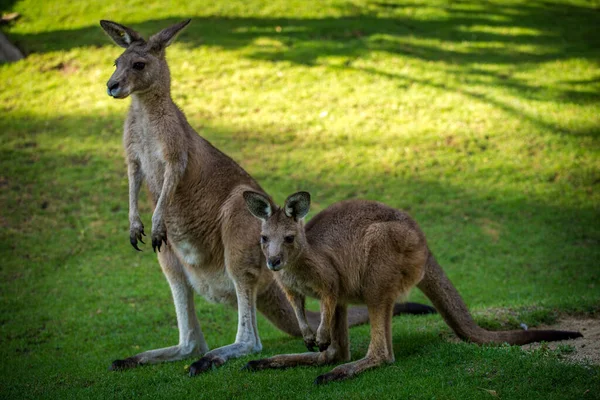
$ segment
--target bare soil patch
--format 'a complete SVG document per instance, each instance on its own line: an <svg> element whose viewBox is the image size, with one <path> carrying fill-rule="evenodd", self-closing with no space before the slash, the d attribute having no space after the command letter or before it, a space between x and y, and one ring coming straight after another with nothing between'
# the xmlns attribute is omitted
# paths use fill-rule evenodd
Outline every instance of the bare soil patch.
<svg viewBox="0 0 600 400"><path fill-rule="evenodd" d="M579 363L588 362L598 365L600 364L600 319L569 317L563 317L555 324L535 327L535 329L546 329L579 331L583 334L582 338L547 343L543 345L547 346L551 349L555 349L562 345L574 346L575 351L564 354L566 360ZM525 350L536 349L542 346L539 342L521 346Z"/></svg>

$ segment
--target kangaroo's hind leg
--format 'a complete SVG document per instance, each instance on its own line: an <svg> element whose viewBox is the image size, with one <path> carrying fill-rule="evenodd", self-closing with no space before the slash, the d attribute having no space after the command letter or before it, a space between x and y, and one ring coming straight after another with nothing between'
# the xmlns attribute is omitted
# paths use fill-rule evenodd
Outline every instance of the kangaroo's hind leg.
<svg viewBox="0 0 600 400"><path fill-rule="evenodd" d="M116 370L134 367L138 365L180 360L188 357L201 355L208 351L208 347L205 341L196 313L193 298L193 290L188 281L183 270L183 266L168 245L158 253L158 259L164 274L168 281L171 289L176 311L179 334L179 341L178 345L143 352L123 360L115 360L110 367L111 370Z"/></svg>
<svg viewBox="0 0 600 400"><path fill-rule="evenodd" d="M392 298L384 304L368 305L371 323L371 340L367 354L364 358L357 361L340 365L329 372L319 376L315 379L315 384L322 384L337 380L347 379L356 375L363 371L380 365L386 363L390 363L394 362L394 357L391 337L391 322L394 304Z"/></svg>
<svg viewBox="0 0 600 400"><path fill-rule="evenodd" d="M238 322L236 339L234 343L221 347L212 350L190 366L190 376L194 376L224 364L227 360L262 351L262 345L259 337L257 325L257 295L263 274L270 273L261 267L260 248L253 243L245 242L245 231L240 230L237 236L233 236L225 245L225 262L228 273L234 283L237 299Z"/></svg>

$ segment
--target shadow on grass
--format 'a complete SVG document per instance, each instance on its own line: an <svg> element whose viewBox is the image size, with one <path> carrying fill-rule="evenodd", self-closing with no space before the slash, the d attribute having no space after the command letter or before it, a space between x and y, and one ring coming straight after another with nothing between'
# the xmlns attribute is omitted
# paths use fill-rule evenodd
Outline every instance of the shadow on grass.
<svg viewBox="0 0 600 400"><path fill-rule="evenodd" d="M286 154L292 164L304 166L291 178L287 169L275 169L267 163L254 165L248 171L279 201L295 190L309 190L313 195L315 212L336 201L359 197L384 201L393 206L408 210L422 226L439 261L456 279L468 302L472 299L483 304L495 305L511 302L511 296L516 293L527 304L539 296L540 302L577 304L577 294L593 292L600 282L595 270L600 254L597 208L582 205L560 207L529 198L524 194L477 186L467 188L418 178L402 173L371 173L368 184L360 180L336 182L334 170L330 176L314 176L304 152L289 152L289 143L265 143L265 135L277 136L277 131L253 133L230 131L208 125L200 133L229 154ZM47 149L35 139L38 134L50 135L54 143L69 140L84 142L92 135L96 141L119 143L121 129L118 116L90 116L50 119L30 116L12 120L10 125L0 127L12 141L0 148L0 166L3 172L1 199L5 209L3 242L11 245L0 247L3 258L32 257L39 261L51 253L59 257L57 264L46 258L45 265L59 265L63 257L73 256L86 251L102 251L117 247L127 252L127 196L125 172L121 154L96 153L91 150ZM36 248L30 249L26 242L33 237L38 238ZM486 291L496 292L500 300L491 300ZM477 283L483 277L496 285ZM147 220L150 208L144 200ZM520 283L527 284L527 289L520 289ZM61 239L65 234L72 243ZM33 269L34 263L25 262Z"/></svg>
<svg viewBox="0 0 600 400"><path fill-rule="evenodd" d="M99 145L120 143L122 115L89 116L50 118L26 116L0 121L3 140L0 150L2 222L0 233L1 283L0 327L3 359L11 368L12 385L18 376L41 378L79 376L81 365L96 364L83 375L94 376L113 359L144 350L174 344L177 339L175 316L167 285L151 252L136 253L129 247L127 231L127 186L121 153L68 147L69 140L85 143L92 135ZM597 287L600 283L596 267L600 254L597 212L592 207L557 207L483 187L463 188L391 174L373 174L368 185L363 182L330 183L333 176L314 177L307 173L294 180L285 171L259 166L248 169L279 202L297 188L312 191L318 209L334 201L355 197L382 199L394 206L409 208L428 236L431 247L468 304L493 305L518 303L533 306L543 305L577 311L598 311ZM446 354L437 354L442 339L434 331L417 329L394 332L394 347L399 364L434 358L450 365L456 361L456 347L445 347ZM208 343L213 348L230 343L235 336L236 318L235 311L197 300L199 316ZM246 152L256 154L267 132L249 134L207 126L200 132L227 153ZM302 343L280 333L262 317L258 318L266 355L302 350ZM368 328L351 329L352 358L362 358L368 346ZM481 221L492 221L503 228L497 241L482 228ZM45 369L58 356L71 362L50 374ZM268 143L273 153L288 153L287 143ZM163 366L145 374L166 373L170 384L174 367ZM144 199L143 221L150 224L150 211ZM460 346L457 351L478 351L469 346ZM40 386L55 390L56 385L47 382ZM15 390L25 390L20 380ZM310 166L309 160L294 160ZM473 360L472 354L461 359Z"/></svg>
<svg viewBox="0 0 600 400"><path fill-rule="evenodd" d="M454 64L504 64L535 63L568 58L577 56L598 61L600 57L596 51L600 46L596 28L600 18L600 11L594 8L538 1L511 7L490 4L458 2L442 8L443 13L424 19L380 13L388 8L400 6L375 1L366 6L347 5L344 13L352 16L312 19L306 18L200 17L185 16L151 20L129 25L147 36L162 28L186 18L192 17L193 22L177 39L192 47L211 46L227 49L238 49L250 45L258 38L272 38L286 45L286 50L279 52L253 52L250 56L275 61L288 61L309 65L314 64L318 57L337 55L353 58L363 56L375 50L433 61L442 61ZM97 24L85 28L28 34L10 35L29 52L65 50L75 47L107 45L109 40ZM466 52L445 49L434 43L428 44L403 43L399 40L407 37L459 44L498 44L502 46L485 46ZM511 45L533 46L527 51L514 49ZM503 32L510 28L512 33Z"/></svg>
<svg viewBox="0 0 600 400"><path fill-rule="evenodd" d="M272 62L285 62L309 66L319 65L322 57L333 57L339 59L330 66L344 70L355 70L387 78L403 85L418 84L464 95L522 118L532 124L557 134L600 138L600 129L596 127L573 128L546 121L543 117L522 108L508 100L494 97L479 88L484 87L502 88L515 98L543 102L551 101L588 105L600 103L599 78L583 80L569 79L548 86L533 84L511 74L514 67L581 58L600 64L600 36L596 33L600 20L600 11L596 8L536 1L509 7L487 3L454 2L439 8L397 5L381 1L374 1L363 6L345 5L343 11L347 16L336 18L192 17L193 22L180 36L178 41L192 48L201 46L229 50L243 50L242 56ZM26 52L48 52L88 46L100 47L113 45L97 24L82 29L10 35ZM423 60L442 65L449 80L418 78L405 73L362 66L357 60L379 52L391 54L399 58ZM130 26L147 36L189 16L147 20ZM427 8L437 11L426 19L414 17L396 10ZM487 65L499 66L492 71Z"/></svg>

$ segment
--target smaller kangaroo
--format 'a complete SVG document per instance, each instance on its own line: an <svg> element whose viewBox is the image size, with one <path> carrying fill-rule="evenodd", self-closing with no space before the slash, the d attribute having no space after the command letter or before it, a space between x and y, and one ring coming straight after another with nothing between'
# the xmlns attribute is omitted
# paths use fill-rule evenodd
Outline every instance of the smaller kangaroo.
<svg viewBox="0 0 600 400"><path fill-rule="evenodd" d="M300 192L290 195L282 208L277 207L264 194L246 190L243 195L250 213L262 221L261 244L268 268L279 273L275 274L294 308L305 342L312 342L314 335L306 320L303 302L304 294L320 299L322 314L315 341L321 352L283 355L248 362L245 368L251 370L347 362L318 377L314 383L319 384L352 377L367 369L394 361L391 327L393 306L396 300L406 296L412 287L417 286L425 293L449 325L461 339L479 343L496 343L523 344L539 341L553 341L581 337L579 332L543 330L517 331L487 331L475 323L461 297L434 258L418 225L408 214L378 202L359 200L351 200L336 203L317 214L304 228L304 218L310 209L310 193ZM366 303L371 323L371 340L366 357L350 363L347 316L347 303Z"/></svg>

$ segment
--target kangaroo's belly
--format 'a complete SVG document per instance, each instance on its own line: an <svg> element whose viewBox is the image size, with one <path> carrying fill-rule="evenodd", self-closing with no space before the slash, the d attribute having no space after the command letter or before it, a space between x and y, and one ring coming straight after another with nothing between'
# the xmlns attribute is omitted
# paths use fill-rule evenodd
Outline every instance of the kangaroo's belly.
<svg viewBox="0 0 600 400"><path fill-rule="evenodd" d="M186 268L186 273L188 280L196 292L210 302L226 304L234 306L237 304L237 299L234 285L232 280L227 273L224 267L218 268L213 267L206 271L196 268Z"/></svg>
<svg viewBox="0 0 600 400"><path fill-rule="evenodd" d="M222 257L218 257L210 256L204 251L190 241L182 240L170 243L175 251L184 268L184 272L188 281L195 291L209 302L216 303L221 303L235 306L237 302L235 287L231 278L227 272Z"/></svg>

